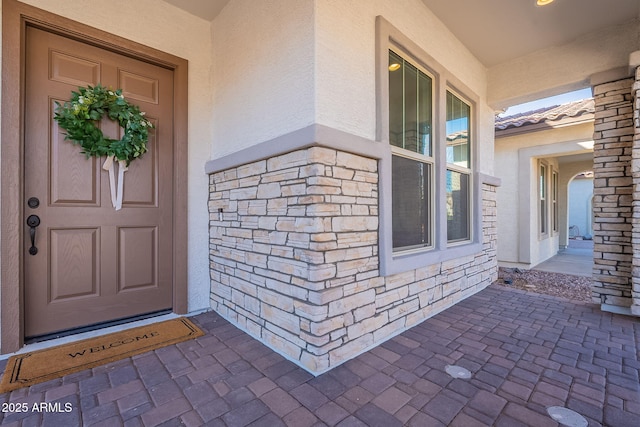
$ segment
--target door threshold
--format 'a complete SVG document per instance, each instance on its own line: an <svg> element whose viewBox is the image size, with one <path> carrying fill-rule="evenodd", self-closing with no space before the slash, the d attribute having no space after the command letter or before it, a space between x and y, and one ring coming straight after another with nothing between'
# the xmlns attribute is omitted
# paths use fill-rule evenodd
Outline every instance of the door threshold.
<svg viewBox="0 0 640 427"><path fill-rule="evenodd" d="M25 342L24 346L14 353L0 354L0 360L7 359L14 355L26 353L53 347L60 345L79 341L90 338L106 335L111 333L172 319L182 317L170 311L162 311L132 318L128 318L113 322L103 323L89 327L79 328L57 334L51 334L43 337L50 337L46 340L42 337L33 338L30 342ZM37 342L32 341L39 338ZM91 328L91 330L86 329Z"/></svg>
<svg viewBox="0 0 640 427"><path fill-rule="evenodd" d="M150 318L154 318L163 315L171 313L171 309L167 309L159 311L133 316L109 321L96 323L88 325L47 334L25 338L25 344L31 344L66 337L66 336L77 335L86 332L90 332L114 326L118 326Z"/></svg>

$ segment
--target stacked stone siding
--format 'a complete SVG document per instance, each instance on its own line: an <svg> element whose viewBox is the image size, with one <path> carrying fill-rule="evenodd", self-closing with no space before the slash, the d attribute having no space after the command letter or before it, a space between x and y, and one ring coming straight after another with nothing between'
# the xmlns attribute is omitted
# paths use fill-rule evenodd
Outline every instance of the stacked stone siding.
<svg viewBox="0 0 640 427"><path fill-rule="evenodd" d="M323 147L311 147L216 173L210 175L210 256L212 309L315 374L326 371L487 286L497 278L496 241L496 187L483 184L483 251L477 254L385 277L379 276L378 237L378 165L376 160Z"/></svg>
<svg viewBox="0 0 640 427"><path fill-rule="evenodd" d="M594 269L593 273L594 283L592 294L593 301L607 306L630 307L632 303L631 287L631 276L633 252L632 247L632 235L633 209L632 154L634 134L633 105L631 93L633 79L625 79L593 87L595 106L594 137Z"/></svg>
<svg viewBox="0 0 640 427"><path fill-rule="evenodd" d="M632 235L633 255L632 296L632 303L631 310L634 315L640 316L640 66L635 71L635 80L632 90L634 138L633 142L632 161L633 193L633 231Z"/></svg>

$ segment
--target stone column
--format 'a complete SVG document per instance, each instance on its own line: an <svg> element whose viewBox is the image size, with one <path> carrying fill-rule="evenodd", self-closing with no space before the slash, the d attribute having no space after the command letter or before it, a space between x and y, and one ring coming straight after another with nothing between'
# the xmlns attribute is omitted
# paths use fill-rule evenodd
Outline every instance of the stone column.
<svg viewBox="0 0 640 427"><path fill-rule="evenodd" d="M632 174L632 156L634 136L633 107L631 88L634 82L633 78L625 78L620 80L593 85L595 106L594 137L594 262L592 298L594 302L600 303L603 310L630 314L632 302L632 269L633 259L632 236L634 197Z"/></svg>

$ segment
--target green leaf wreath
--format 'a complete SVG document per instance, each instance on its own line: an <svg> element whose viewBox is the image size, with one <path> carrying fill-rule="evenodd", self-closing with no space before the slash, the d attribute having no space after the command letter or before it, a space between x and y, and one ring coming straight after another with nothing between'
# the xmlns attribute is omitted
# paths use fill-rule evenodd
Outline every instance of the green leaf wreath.
<svg viewBox="0 0 640 427"><path fill-rule="evenodd" d="M60 127L66 130L66 139L82 147L82 152L88 157L112 156L119 161L125 161L128 167L132 160L138 158L147 151L148 131L153 125L145 116L138 107L127 102L122 94L122 89L115 90L107 89L99 84L96 86L80 87L78 92L72 91L71 100L62 104L56 102L56 110L54 116ZM105 137L95 124L106 115L112 120L117 121L124 130L122 138L118 140Z"/></svg>

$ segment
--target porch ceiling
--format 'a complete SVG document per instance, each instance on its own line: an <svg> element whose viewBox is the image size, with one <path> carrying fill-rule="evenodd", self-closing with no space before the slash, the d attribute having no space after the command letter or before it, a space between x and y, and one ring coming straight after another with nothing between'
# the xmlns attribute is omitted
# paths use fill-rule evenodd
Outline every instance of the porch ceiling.
<svg viewBox="0 0 640 427"><path fill-rule="evenodd" d="M597 30L640 18L640 0L557 0L549 5L542 7L536 6L535 0L489 0L485 1L471 0L422 0L426 6L446 24L449 28L485 66L490 67L547 47L563 45ZM230 0L164 0L167 2L209 21L213 20Z"/></svg>
<svg viewBox="0 0 640 427"><path fill-rule="evenodd" d="M536 6L536 0L491 0L487 1L467 0L422 0L427 6L467 47L488 68L544 48L563 45L592 32L618 24L624 23L640 17L640 0L557 0L546 6Z"/></svg>

